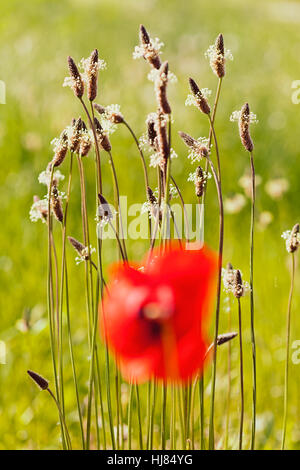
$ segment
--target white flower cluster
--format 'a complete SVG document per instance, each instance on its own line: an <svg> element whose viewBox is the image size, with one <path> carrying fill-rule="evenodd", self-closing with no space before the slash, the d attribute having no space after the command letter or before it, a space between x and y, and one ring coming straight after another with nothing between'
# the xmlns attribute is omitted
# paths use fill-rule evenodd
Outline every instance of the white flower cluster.
<svg viewBox="0 0 300 470"><path fill-rule="evenodd" d="M185 102L185 106L198 106L196 97L192 94L188 94L188 95ZM211 90L207 88L203 88L202 90L201 88L201 94L205 97L203 98L208 99L212 93L212 91Z"/></svg>
<svg viewBox="0 0 300 470"><path fill-rule="evenodd" d="M148 80L155 83L156 81L159 77L160 73L158 69L154 69L154 67L148 74ZM178 80L175 74L169 71L167 79L168 79L168 83L172 84L177 83Z"/></svg>
<svg viewBox="0 0 300 470"><path fill-rule="evenodd" d="M48 210L48 201L45 197L44 199L36 199L32 205L29 213L29 217L32 222L36 222L40 220L44 223L46 223L46 221Z"/></svg>
<svg viewBox="0 0 300 470"><path fill-rule="evenodd" d="M230 117L230 121L233 122L239 121L241 117L241 110L235 110L237 111L233 111ZM252 112L250 112L249 121L251 123L258 123L257 116Z"/></svg>
<svg viewBox="0 0 300 470"><path fill-rule="evenodd" d="M50 183L51 173L49 169L46 170L41 172L38 177L38 182L47 186L48 187ZM58 170L56 170L53 174L53 182L54 180L57 184L65 179L65 176Z"/></svg>
<svg viewBox="0 0 300 470"><path fill-rule="evenodd" d="M204 54L207 59L209 59L211 68L215 73L215 63L219 60L220 56L220 54L219 54L215 44L214 44L210 46ZM224 57L225 61L228 60L233 60L233 56L230 50L229 49L225 49L224 52Z"/></svg>
<svg viewBox="0 0 300 470"><path fill-rule="evenodd" d="M222 268L222 277L224 289L224 292L234 294L236 288L235 283L235 277L237 270L234 269ZM243 290L242 296L244 296L248 294L251 290L250 286L248 282L243 281L242 288L242 292ZM241 271L241 275L242 277L242 273Z"/></svg>
<svg viewBox="0 0 300 470"><path fill-rule="evenodd" d="M202 158L200 152L197 151L197 148L191 148L189 153L187 157L191 160L191 163L200 162ZM196 139L197 144L199 147L203 146L208 148L209 140L208 138L204 137L198 137L200 138Z"/></svg>
<svg viewBox="0 0 300 470"><path fill-rule="evenodd" d="M153 38L155 39L150 38L150 43L146 45L142 44L142 45L135 46L135 48L133 54L133 59L137 59L142 58L149 53L151 53L151 51L155 51L155 53L160 54L161 50L164 45L165 44L158 39L160 38Z"/></svg>
<svg viewBox="0 0 300 470"><path fill-rule="evenodd" d="M79 70L81 70L81 75L84 82L87 83L88 79L88 73L90 66L90 58L84 59L86 58L82 58L79 63L78 66ZM96 67L96 71L104 70L108 67L105 61L101 59L97 59L99 60L92 66Z"/></svg>
<svg viewBox="0 0 300 470"><path fill-rule="evenodd" d="M95 252L96 252L96 249L91 246L93 245L90 245L90 249L87 248L89 247L86 247L81 251L80 256L75 257L75 259L76 265L80 264L80 263L85 261L88 259L89 253L90 255Z"/></svg>
<svg viewBox="0 0 300 470"><path fill-rule="evenodd" d="M297 250L300 245L300 232L298 232L294 230L288 230L284 232L283 232L281 236L285 241L286 243L286 248L289 254Z"/></svg>
<svg viewBox="0 0 300 470"><path fill-rule="evenodd" d="M155 168L163 163L163 160L161 154L158 152L156 152L151 155L150 156L150 162L149 166ZM170 157L171 159L178 158L178 155L172 147L170 150Z"/></svg>
<svg viewBox="0 0 300 470"><path fill-rule="evenodd" d="M187 181L195 183L199 181L199 177L197 177L197 171L193 171L195 172L189 173L189 175ZM209 179L211 179L212 175L210 172L207 172L203 171L203 180L206 181Z"/></svg>

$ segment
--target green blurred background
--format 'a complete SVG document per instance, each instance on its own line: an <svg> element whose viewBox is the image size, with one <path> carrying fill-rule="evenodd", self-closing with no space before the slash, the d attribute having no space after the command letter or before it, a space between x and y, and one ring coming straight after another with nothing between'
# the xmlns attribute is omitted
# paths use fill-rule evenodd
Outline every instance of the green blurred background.
<svg viewBox="0 0 300 470"><path fill-rule="evenodd" d="M243 191L238 181L248 168L248 158L240 143L236 124L229 121L230 114L247 100L260 121L251 128L255 144L255 164L262 183L258 186L255 267L258 370L258 448L279 448L283 401L285 315L289 283L289 260L281 234L299 220L299 107L292 102L292 82L300 79L300 2L256 0L245 2L238 0L190 1L170 0L88 0L84 1L2 0L0 26L0 79L6 83L6 105L0 105L0 226L0 340L5 341L7 349L6 365L0 363L0 449L58 448L60 443L56 412L48 396L41 394L25 375L29 367L52 380L46 308L47 235L45 225L30 222L28 214L34 193L43 196L45 190L36 180L52 156L50 142L81 110L70 89L61 87L67 73L66 56L71 55L78 61L96 47L109 66L100 74L98 102L104 105L119 102L123 114L139 136L144 132L146 115L155 110L152 84L147 81L148 66L142 61L132 61L132 51L138 40L138 26L143 22L153 36L158 36L165 44L162 57L169 60L170 68L178 76L178 83L170 86L169 94L174 114L173 144L179 156L173 165L173 171L188 202L193 202L193 186L186 181L192 166L186 158L187 152L177 136L178 129L196 136L207 135L207 121L196 109L183 106L188 92L187 79L191 75L202 86L215 90L217 82L203 53L222 31L226 45L234 54L234 62L228 62L216 124L222 160L224 196L228 198ZM74 338L82 395L87 393L88 364L85 331L85 302L83 265L75 266L73 253L68 246ZM136 149L125 128L120 128L112 137L113 151L120 179L121 193L127 194L130 202L144 202L142 170ZM248 277L248 240L250 207L249 200L240 212L227 215L225 233L225 262L230 261ZM300 449L300 398L299 389L300 365L291 364L291 379L287 447ZM251 411L251 358L249 320L249 299L243 301L246 373L246 444L249 438ZM226 391L226 347L219 356L216 429L220 437L224 430L224 411ZM206 241L211 247L217 247L217 201L212 184L207 196ZM236 448L238 408L238 341L233 344L233 389L231 446ZM75 171L69 233L81 240L79 175ZM72 436L78 434L69 358L66 352L67 410ZM286 178L290 189L279 199L271 198L265 190L266 183L272 178ZM300 338L299 301L299 275L298 271L293 312L292 342ZM91 221L94 217L93 160L91 155L86 163ZM130 256L135 259L141 258L145 250L144 242L137 241L130 244ZM109 169L104 165L104 193L111 199L112 191ZM266 211L272 213L273 221L265 228L258 215ZM112 262L116 250L108 243L105 253L105 263ZM227 330L227 313L222 309L222 332ZM30 329L24 330L24 315L30 315ZM210 373L205 380L208 407ZM236 329L236 312L234 303L233 322ZM67 163L61 169L66 175Z"/></svg>

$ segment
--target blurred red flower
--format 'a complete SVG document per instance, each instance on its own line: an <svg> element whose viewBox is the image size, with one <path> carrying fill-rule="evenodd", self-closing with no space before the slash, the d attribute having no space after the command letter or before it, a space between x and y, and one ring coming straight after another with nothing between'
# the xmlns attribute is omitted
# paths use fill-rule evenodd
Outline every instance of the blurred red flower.
<svg viewBox="0 0 300 470"><path fill-rule="evenodd" d="M209 315L215 295L215 281L217 270L217 256L205 247L200 250L185 250L173 248L164 255L155 254L150 266L145 269L121 265L117 266L105 297L101 317L102 330L109 347L115 354L125 377L131 381L141 382L153 377L164 380L185 381L203 369L205 351L208 347L207 336Z"/></svg>

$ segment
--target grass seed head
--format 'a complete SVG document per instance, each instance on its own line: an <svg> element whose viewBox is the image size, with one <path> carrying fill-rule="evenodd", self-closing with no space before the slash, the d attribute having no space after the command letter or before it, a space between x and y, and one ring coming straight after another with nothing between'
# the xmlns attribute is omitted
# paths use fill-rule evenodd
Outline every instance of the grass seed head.
<svg viewBox="0 0 300 470"><path fill-rule="evenodd" d="M195 98L196 102L196 106L197 106L199 110L205 114L210 114L210 107L207 100L196 83L192 78L189 78L189 83L191 91Z"/></svg>
<svg viewBox="0 0 300 470"><path fill-rule="evenodd" d="M68 59L68 63L69 73L72 80L72 88L74 92L75 96L76 96L81 99L84 93L84 83L80 73L73 59L69 55Z"/></svg>
<svg viewBox="0 0 300 470"><path fill-rule="evenodd" d="M32 370L27 370L28 375L32 378L32 379L38 386L41 390L47 390L49 386L49 382L44 378L40 375L35 372L31 371Z"/></svg>
<svg viewBox="0 0 300 470"><path fill-rule="evenodd" d="M166 60L161 66L157 77L155 81L155 89L158 106L162 113L167 114L171 114L171 108L168 101L167 95L168 73L169 70L168 63Z"/></svg>
<svg viewBox="0 0 300 470"><path fill-rule="evenodd" d="M244 147L248 152L252 152L254 147L253 142L250 135L250 111L249 104L245 103L242 108L241 111L239 119L239 130L241 141Z"/></svg>

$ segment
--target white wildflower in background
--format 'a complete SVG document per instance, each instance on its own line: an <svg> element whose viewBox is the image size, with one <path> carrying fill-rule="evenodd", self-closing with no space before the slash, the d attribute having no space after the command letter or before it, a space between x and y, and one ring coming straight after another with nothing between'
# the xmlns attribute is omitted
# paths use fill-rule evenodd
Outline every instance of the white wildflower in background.
<svg viewBox="0 0 300 470"><path fill-rule="evenodd" d="M192 94L188 94L188 95L185 102L185 106L194 106L198 107L198 105L196 97ZM207 88L204 88L200 90L205 99L208 99L212 93L212 91L211 90Z"/></svg>
<svg viewBox="0 0 300 470"><path fill-rule="evenodd" d="M190 147L191 150L190 151L187 157L191 160L191 163L200 162L202 158L201 153L202 152L198 151L198 146L200 150L201 147L205 147L207 148L209 143L209 139L205 137L200 137L197 139L195 139L196 143L195 148Z"/></svg>
<svg viewBox="0 0 300 470"><path fill-rule="evenodd" d="M274 217L272 213L268 211L264 211L259 214L258 223L258 228L261 230L265 230L269 224L273 221Z"/></svg>
<svg viewBox="0 0 300 470"><path fill-rule="evenodd" d="M48 187L50 183L51 171L48 169L39 174L38 178L38 182L47 186ZM53 181L55 181L56 185L61 181L62 181L66 178L65 177L59 170L56 170L53 174Z"/></svg>
<svg viewBox="0 0 300 470"><path fill-rule="evenodd" d="M233 122L239 121L241 117L241 110L235 110L237 111L233 111L230 117L230 121ZM251 123L258 123L257 116L252 112L250 112L249 121Z"/></svg>
<svg viewBox="0 0 300 470"><path fill-rule="evenodd" d="M93 245L90 245L90 249L87 248L89 247L84 247L81 252L80 255L80 256L75 257L76 265L81 264L79 263L86 261L88 258L89 260L89 253L90 255L95 252L96 252L96 249L91 246Z"/></svg>
<svg viewBox="0 0 300 470"><path fill-rule="evenodd" d="M242 210L246 203L246 199L244 195L239 193L231 197L227 197L224 202L224 209L226 213L233 214L239 213Z"/></svg>
<svg viewBox="0 0 300 470"><path fill-rule="evenodd" d="M46 223L48 211L48 201L46 197L42 199L39 199L36 195L34 198L34 202L31 207L29 214L30 219L32 222L36 222L40 220L44 223Z"/></svg>
<svg viewBox="0 0 300 470"><path fill-rule="evenodd" d="M268 181L265 186L265 190L270 197L276 200L277 199L281 199L283 195L289 188L289 182L287 179L283 178L277 178Z"/></svg>
<svg viewBox="0 0 300 470"><path fill-rule="evenodd" d="M247 197L252 197L252 178L250 174L246 173L240 178L238 182L240 187L242 187ZM261 184L262 180L261 176L257 174L255 178L255 187L259 186Z"/></svg>
<svg viewBox="0 0 300 470"><path fill-rule="evenodd" d="M293 228L292 230L288 230L282 233L281 237L285 240L286 244L286 248L289 253L291 253L295 252L298 248L300 244L300 235L299 224L296 224Z"/></svg>

